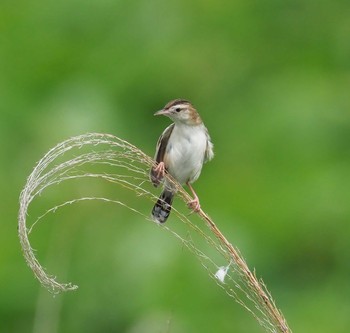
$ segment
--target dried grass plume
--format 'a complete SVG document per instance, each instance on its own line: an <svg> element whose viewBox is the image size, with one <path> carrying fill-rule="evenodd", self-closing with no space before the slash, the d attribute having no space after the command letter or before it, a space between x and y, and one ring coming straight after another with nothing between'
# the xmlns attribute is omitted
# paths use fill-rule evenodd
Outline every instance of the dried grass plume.
<svg viewBox="0 0 350 333"><path fill-rule="evenodd" d="M55 146L39 161L28 178L20 196L20 204L18 220L18 231L20 242L25 260L41 284L50 291L54 293L78 289L73 283L63 283L59 282L45 271L35 256L29 240L29 235L40 221L44 220L47 215L67 205L83 201L94 200L106 201L123 206L147 220L157 225L150 217L149 212L143 212L137 205L138 199L131 205L117 199L96 196L72 198L49 209L29 223L27 219L29 206L40 194L44 195L45 189L73 179L96 178L119 185L131 191L140 198L153 202L158 198L152 191L148 177L149 170L154 163L153 159L131 144L113 135L93 133L89 133L84 135L73 137ZM158 226L174 235L189 251L195 255L217 285L225 290L228 296L244 307L260 324L268 332L291 332L282 314L276 306L265 286L248 267L238 250L228 240L209 216L201 209L198 214L189 215L174 207L170 223ZM192 199L183 188L171 178L167 176L178 189L178 196L186 203ZM85 171L90 165L102 167L106 167L114 172Z"/></svg>

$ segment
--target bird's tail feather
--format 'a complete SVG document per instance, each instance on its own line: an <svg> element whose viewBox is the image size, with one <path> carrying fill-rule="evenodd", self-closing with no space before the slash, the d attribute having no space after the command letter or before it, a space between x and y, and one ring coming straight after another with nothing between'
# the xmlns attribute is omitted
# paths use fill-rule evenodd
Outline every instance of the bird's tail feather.
<svg viewBox="0 0 350 333"><path fill-rule="evenodd" d="M153 218L157 221L161 223L164 223L167 219L170 213L172 205L173 198L175 193L165 188L161 194L153 208L152 213Z"/></svg>

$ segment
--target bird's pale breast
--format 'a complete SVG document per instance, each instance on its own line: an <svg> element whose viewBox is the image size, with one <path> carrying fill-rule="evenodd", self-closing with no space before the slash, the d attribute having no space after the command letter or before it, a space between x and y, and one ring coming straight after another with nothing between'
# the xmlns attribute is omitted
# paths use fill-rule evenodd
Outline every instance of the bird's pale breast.
<svg viewBox="0 0 350 333"><path fill-rule="evenodd" d="M164 161L169 173L178 181L183 184L187 182L194 182L199 177L202 167L208 138L205 129L203 125L199 125L197 126L175 126L167 144L166 157Z"/></svg>

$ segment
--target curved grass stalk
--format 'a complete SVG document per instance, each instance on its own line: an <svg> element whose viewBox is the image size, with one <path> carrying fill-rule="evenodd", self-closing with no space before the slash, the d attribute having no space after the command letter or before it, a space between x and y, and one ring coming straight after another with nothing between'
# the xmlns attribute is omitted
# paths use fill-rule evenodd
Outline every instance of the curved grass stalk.
<svg viewBox="0 0 350 333"><path fill-rule="evenodd" d="M55 186L73 179L96 178L119 185L134 192L141 198L153 202L158 198L151 192L148 177L149 170L154 163L153 159L145 154L138 148L119 138L108 134L90 133L71 138L55 146L37 163L20 195L20 205L18 221L18 233L25 260L39 282L51 292L55 293L78 289L73 283L63 283L59 282L45 271L35 256L28 237L35 227L49 214L65 206L88 200L97 200L120 205L140 215L145 219L156 224L151 218L137 207L138 199L133 202L134 207L120 200L96 196L75 198L68 200L49 209L29 225L27 221L28 209L33 200L45 191L49 186ZM256 275L251 271L239 252L225 237L211 218L201 209L197 215L203 223L194 222L196 215L187 216L174 207L171 218L178 220L158 226L171 233L191 252L196 256L213 280L231 297L253 315L253 316L267 332L280 332L287 333L291 332L281 312L279 311L262 281L257 279ZM177 195L187 204L191 199L187 192L172 177L166 176L178 189ZM88 172L83 169L90 166L105 167L114 172ZM223 273L217 278L222 263L228 263ZM63 160L70 152L74 153L73 157L67 160Z"/></svg>

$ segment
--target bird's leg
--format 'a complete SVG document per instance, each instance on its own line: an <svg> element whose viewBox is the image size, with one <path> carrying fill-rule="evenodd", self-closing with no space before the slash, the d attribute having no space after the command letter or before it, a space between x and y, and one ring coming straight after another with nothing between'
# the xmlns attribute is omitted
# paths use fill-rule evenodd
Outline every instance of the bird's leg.
<svg viewBox="0 0 350 333"><path fill-rule="evenodd" d="M164 162L159 162L157 166L154 168L154 172L157 174L157 178L160 179L162 179L164 177L165 171L165 166Z"/></svg>
<svg viewBox="0 0 350 333"><path fill-rule="evenodd" d="M189 182L186 183L192 193L194 197L195 198L188 203L188 207L194 211L195 212L199 212L200 208L199 198L198 197L193 188Z"/></svg>

